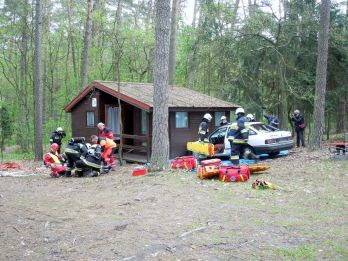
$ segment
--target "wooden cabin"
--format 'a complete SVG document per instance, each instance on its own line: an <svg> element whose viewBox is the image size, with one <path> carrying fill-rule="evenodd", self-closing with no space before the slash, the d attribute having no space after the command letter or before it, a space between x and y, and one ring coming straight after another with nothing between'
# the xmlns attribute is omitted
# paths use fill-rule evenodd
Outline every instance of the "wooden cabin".
<svg viewBox="0 0 348 261"><path fill-rule="evenodd" d="M65 112L71 113L72 127L72 136L84 136L88 141L90 136L97 133L97 124L102 121L107 127L113 131L115 140L119 143L122 138L123 147L122 154L125 160L137 162L148 162L151 155L151 146L152 124L153 102L154 91L153 84L147 83L120 83L120 88L118 92L118 82L106 81L94 81L80 92L65 108ZM221 116L225 115L229 119L230 115L230 111L235 110L238 106L210 96L197 92L191 89L174 86L169 86L169 123L170 157L173 158L179 156L186 155L186 141L193 141L198 139L198 127L204 114L208 112L214 117L210 125L210 131L214 130L219 125ZM119 117L119 112L118 99L120 99L121 109L121 117Z"/></svg>

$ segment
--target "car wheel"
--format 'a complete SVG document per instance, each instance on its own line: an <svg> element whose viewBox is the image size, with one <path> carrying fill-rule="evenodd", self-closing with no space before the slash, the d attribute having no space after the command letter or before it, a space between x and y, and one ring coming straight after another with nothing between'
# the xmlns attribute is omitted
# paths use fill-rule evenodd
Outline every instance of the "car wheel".
<svg viewBox="0 0 348 261"><path fill-rule="evenodd" d="M267 154L270 156L275 156L279 154L281 152L279 151L275 151L277 152L271 152Z"/></svg>
<svg viewBox="0 0 348 261"><path fill-rule="evenodd" d="M243 146L241 150L241 154L242 154L241 156L247 159L255 159L256 157L254 149L251 146L247 145L245 146Z"/></svg>

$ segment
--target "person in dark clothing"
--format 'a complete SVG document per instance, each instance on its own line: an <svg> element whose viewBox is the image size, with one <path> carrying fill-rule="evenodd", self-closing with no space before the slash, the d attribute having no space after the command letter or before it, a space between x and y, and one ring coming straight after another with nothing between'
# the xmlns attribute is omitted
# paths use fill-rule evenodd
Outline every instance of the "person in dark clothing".
<svg viewBox="0 0 348 261"><path fill-rule="evenodd" d="M237 108L237 109L235 113L237 116L236 121L236 125L233 124L230 129L228 135L228 140L230 141L231 149L231 154L230 159L231 163L235 166L239 166L239 155L241 154L241 150L243 146L243 145L247 144L249 131L248 130L245 126L245 123L249 120L244 116L245 112L243 108Z"/></svg>
<svg viewBox="0 0 348 261"><path fill-rule="evenodd" d="M59 127L55 130L57 131L52 132L50 139L50 144L56 143L57 145L58 143L59 148L58 149L58 153L60 153L61 145L62 144L62 140L66 135L65 131L60 127Z"/></svg>
<svg viewBox="0 0 348 261"><path fill-rule="evenodd" d="M222 116L220 119L220 126L228 125L227 117L226 116Z"/></svg>
<svg viewBox="0 0 348 261"><path fill-rule="evenodd" d="M207 113L203 116L203 118L199 126L199 132L198 130L199 137L199 141L204 142L209 142L208 137L209 129L208 124L212 119L212 118L211 114Z"/></svg>
<svg viewBox="0 0 348 261"><path fill-rule="evenodd" d="M67 162L66 171L66 176L69 177L71 176L71 173L75 166L76 166L76 162L82 158L86 157L88 151L87 147L85 143L85 138L83 137L74 137L76 138L71 138L71 139L65 149L64 154ZM78 175L83 174L78 172L76 173L75 171L75 176L76 174Z"/></svg>
<svg viewBox="0 0 348 261"><path fill-rule="evenodd" d="M268 115L264 115L264 116L268 122L268 124L271 128L273 130L279 129L279 126L280 122L277 116L276 116L272 113Z"/></svg>
<svg viewBox="0 0 348 261"><path fill-rule="evenodd" d="M301 115L299 110L295 110L293 115L291 115L291 120L294 122L296 135L297 139L296 138L297 143L296 143L299 148L301 143L304 148L305 146L304 135L305 125L304 121L304 117Z"/></svg>
<svg viewBox="0 0 348 261"><path fill-rule="evenodd" d="M101 147L99 144L93 144L88 150L86 157L81 157L81 159L76 161L76 172L77 172L82 176L91 177L95 177L100 175L100 170L102 166Z"/></svg>

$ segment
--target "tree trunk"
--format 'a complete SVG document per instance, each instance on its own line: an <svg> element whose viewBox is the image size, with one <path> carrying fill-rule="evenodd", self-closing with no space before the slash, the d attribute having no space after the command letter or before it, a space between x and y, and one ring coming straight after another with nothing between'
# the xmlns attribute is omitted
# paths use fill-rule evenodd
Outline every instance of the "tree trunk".
<svg viewBox="0 0 348 261"><path fill-rule="evenodd" d="M328 47L329 32L330 18L330 0L322 0L320 10L320 25L318 43L318 53L316 71L316 87L314 101L314 121L313 132L310 147L314 150L322 148L323 132L325 123L324 120L325 98L326 91L327 71Z"/></svg>
<svg viewBox="0 0 348 261"><path fill-rule="evenodd" d="M196 21L198 6L198 0L194 0L194 5L193 14L192 25L191 23L192 28L195 28L196 26Z"/></svg>
<svg viewBox="0 0 348 261"><path fill-rule="evenodd" d="M81 89L83 89L88 83L88 73L89 59L89 55L88 55L91 39L92 21L92 17L94 0L88 0L87 16L86 21L84 36L84 44L81 63Z"/></svg>
<svg viewBox="0 0 348 261"><path fill-rule="evenodd" d="M72 11L71 13L72 0L68 0L67 8L68 14L68 23L69 27L68 32L68 41L70 42L72 59L73 65L73 69L75 79L78 75L78 72L75 53L74 37L72 31Z"/></svg>
<svg viewBox="0 0 348 261"><path fill-rule="evenodd" d="M175 76L176 56L176 44L177 40L178 20L178 16L180 8L180 1L178 0L173 0L172 2L171 23L170 44L169 49L169 85L174 85L175 83Z"/></svg>
<svg viewBox="0 0 348 261"><path fill-rule="evenodd" d="M154 79L154 93L156 94L153 98L153 120L152 143L152 154L151 163L153 168L159 170L166 168L168 166L169 152L168 118L168 73L169 51L168 41L169 31L170 0L158 0L156 3L156 15L155 38L156 43L155 50Z"/></svg>
<svg viewBox="0 0 348 261"><path fill-rule="evenodd" d="M35 97L34 101L35 113L35 160L39 161L42 160L43 155L42 140L42 94L41 71L41 61L42 29L42 4L41 0L36 0L36 4L35 27L35 39L34 62L34 91Z"/></svg>
<svg viewBox="0 0 348 261"><path fill-rule="evenodd" d="M340 97L338 102L337 119L337 125L336 132L339 133L344 132L346 128L345 129L346 117L346 103L344 95L343 97Z"/></svg>

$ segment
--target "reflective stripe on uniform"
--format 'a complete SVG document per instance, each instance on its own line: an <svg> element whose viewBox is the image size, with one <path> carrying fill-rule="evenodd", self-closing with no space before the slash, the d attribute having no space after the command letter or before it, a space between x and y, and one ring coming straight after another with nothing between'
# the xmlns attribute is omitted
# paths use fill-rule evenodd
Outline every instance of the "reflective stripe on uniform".
<svg viewBox="0 0 348 261"><path fill-rule="evenodd" d="M243 129L242 128L241 133L246 133L250 130L246 129Z"/></svg>
<svg viewBox="0 0 348 261"><path fill-rule="evenodd" d="M61 165L61 163L57 155L52 154L54 153L49 152L48 154L49 154L52 159L53 159L55 164L57 165Z"/></svg>
<svg viewBox="0 0 348 261"><path fill-rule="evenodd" d="M75 150L67 148L65 149L65 153L76 154L80 153L79 152Z"/></svg>
<svg viewBox="0 0 348 261"><path fill-rule="evenodd" d="M233 141L234 140L234 136L228 136L227 139L231 141Z"/></svg>
<svg viewBox="0 0 348 261"><path fill-rule="evenodd" d="M80 168L77 168L77 166L75 170L78 171L82 171L84 169Z"/></svg>
<svg viewBox="0 0 348 261"><path fill-rule="evenodd" d="M239 160L239 155L231 155L230 158L230 160Z"/></svg>
<svg viewBox="0 0 348 261"><path fill-rule="evenodd" d="M235 139L234 138L233 143L239 144L243 144L247 142L243 139Z"/></svg>
<svg viewBox="0 0 348 261"><path fill-rule="evenodd" d="M82 159L83 162L88 166L95 168L99 168L100 170L101 167L102 166L88 161L86 159Z"/></svg>
<svg viewBox="0 0 348 261"><path fill-rule="evenodd" d="M207 132L203 130L199 130L199 132L197 133L204 135L207 133Z"/></svg>

